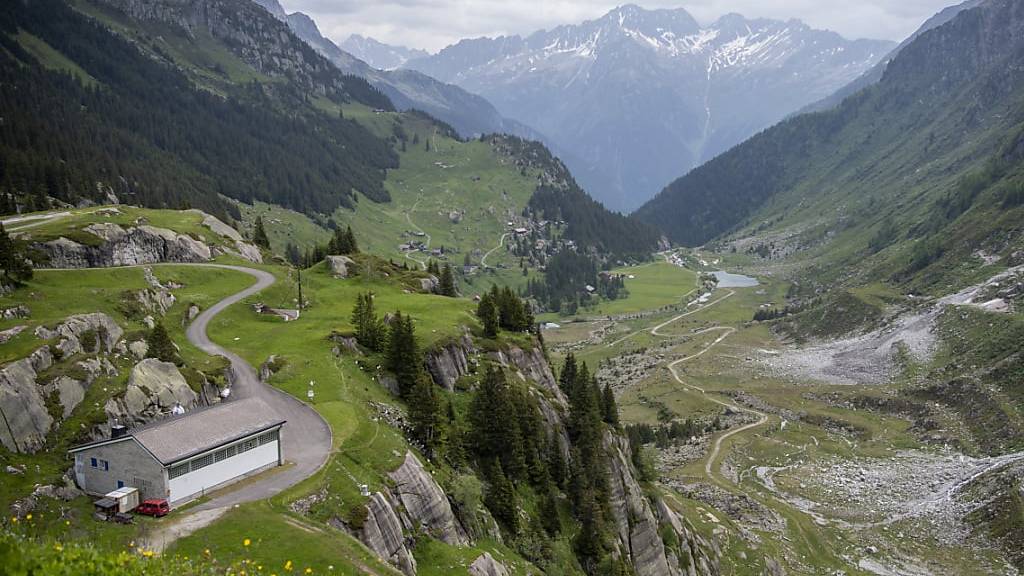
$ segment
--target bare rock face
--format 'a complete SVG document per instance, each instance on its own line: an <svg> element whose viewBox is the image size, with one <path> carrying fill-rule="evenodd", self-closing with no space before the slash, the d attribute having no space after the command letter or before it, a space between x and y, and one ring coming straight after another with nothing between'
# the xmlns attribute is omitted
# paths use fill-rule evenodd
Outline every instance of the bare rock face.
<svg viewBox="0 0 1024 576"><path fill-rule="evenodd" d="M0 312L0 319L8 320L9 319L28 318L31 314L30 309L24 305L20 305L8 308L1 310Z"/></svg>
<svg viewBox="0 0 1024 576"><path fill-rule="evenodd" d="M415 576L417 567L416 562L411 552L406 545L401 523L393 508L382 493L377 492L370 499L367 505L368 514L362 529L362 540L375 554L397 567L407 576Z"/></svg>
<svg viewBox="0 0 1024 576"><path fill-rule="evenodd" d="M429 277L420 279L420 282L422 291L429 293L436 293L438 289L439 285L439 280L435 275L430 275Z"/></svg>
<svg viewBox="0 0 1024 576"><path fill-rule="evenodd" d="M340 279L348 278L350 273L350 267L356 263L348 256L338 255L326 256L326 262L334 277Z"/></svg>
<svg viewBox="0 0 1024 576"><path fill-rule="evenodd" d="M128 344L128 350L139 360L143 360L146 356L148 352L148 344L143 340L138 340L132 342Z"/></svg>
<svg viewBox="0 0 1024 576"><path fill-rule="evenodd" d="M238 242L244 241L244 239L236 229L230 226L219 219L209 214L197 209L192 209L187 211L202 216L202 225L208 228L216 234L225 238Z"/></svg>
<svg viewBox="0 0 1024 576"><path fill-rule="evenodd" d="M713 545L699 538L684 526L683 521L662 502L657 502L657 509L647 499L634 475L633 467L629 458L630 450L626 438L606 432L603 442L608 459L609 503L616 526L620 549L631 558L636 574L663 576L704 576L718 573L718 551ZM663 527L675 531L679 544L678 549L671 549L664 544L660 531Z"/></svg>
<svg viewBox="0 0 1024 576"><path fill-rule="evenodd" d="M198 403L198 395L192 389L173 363L165 362L149 357L135 365L129 377L128 388L122 398L108 400L104 408L109 422L117 421L125 425L140 424L148 422L168 413L175 404L179 403L187 410L194 408Z"/></svg>
<svg viewBox="0 0 1024 576"><path fill-rule="evenodd" d="M475 559L468 569L470 576L509 576L509 571L503 564L494 559L489 552L485 552Z"/></svg>
<svg viewBox="0 0 1024 576"><path fill-rule="evenodd" d="M395 492L412 521L417 523L447 544L459 546L468 544L468 539L463 528L456 518L445 494L415 456L408 451L401 467L388 475L396 483Z"/></svg>
<svg viewBox="0 0 1024 576"><path fill-rule="evenodd" d="M86 388L86 383L66 376L60 376L43 389L48 393L52 393L56 392L62 408L62 418L66 418L70 416L73 410L84 400Z"/></svg>
<svg viewBox="0 0 1024 576"><path fill-rule="evenodd" d="M37 372L52 366L52 359L47 348L45 353L40 354L11 363L0 370L0 410L6 425L0 427L0 442L11 452L33 453L45 445L45 438L53 423L53 419L47 410L41 388L37 384Z"/></svg>
<svg viewBox="0 0 1024 576"><path fill-rule="evenodd" d="M461 340L445 345L426 354L426 365L429 373L436 384L450 391L454 389L455 384L459 378L469 373L470 369L470 358L476 351L471 339L468 335L464 335Z"/></svg>
<svg viewBox="0 0 1024 576"><path fill-rule="evenodd" d="M84 229L98 238L97 243L86 245L62 238L34 245L48 256L45 266L56 268L106 267L164 262L191 263L209 261L212 256L210 248L204 243L170 230L144 225L125 229L114 223L96 223Z"/></svg>
<svg viewBox="0 0 1024 576"><path fill-rule="evenodd" d="M252 244L242 241L235 241L235 249L238 255L244 259L254 263L262 263L263 261L262 253L260 252L259 248Z"/></svg>
<svg viewBox="0 0 1024 576"><path fill-rule="evenodd" d="M4 344L12 339L25 330L28 326L21 325L10 328L6 330L0 331L0 344Z"/></svg>
<svg viewBox="0 0 1024 576"><path fill-rule="evenodd" d="M503 366L516 368L524 377L535 382L562 400L566 400L541 349L537 347L527 351L517 347L512 347L505 351L492 352L489 356Z"/></svg>
<svg viewBox="0 0 1024 576"><path fill-rule="evenodd" d="M70 316L53 330L40 326L35 331L35 336L46 340L59 338L56 348L65 357L80 353L99 353L113 351L123 335L123 330L111 317L104 313L89 313ZM90 338L84 338L88 333Z"/></svg>

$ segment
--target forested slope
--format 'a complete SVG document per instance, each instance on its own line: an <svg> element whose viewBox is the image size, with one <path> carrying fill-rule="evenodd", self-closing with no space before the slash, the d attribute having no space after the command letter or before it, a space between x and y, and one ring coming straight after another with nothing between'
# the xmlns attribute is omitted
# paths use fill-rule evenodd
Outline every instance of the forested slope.
<svg viewBox="0 0 1024 576"><path fill-rule="evenodd" d="M904 279L923 273L945 255L964 258L979 249L998 254L1009 250L1020 237L1021 129L1024 125L1024 72L1024 7L1018 2L991 0L916 38L893 59L880 82L859 92L831 111L796 117L775 126L674 182L636 214L637 218L661 227L675 242L695 245L743 228L745 234L787 230L797 250L819 247L833 261L851 262L882 252L860 269L872 269L874 277Z"/></svg>
<svg viewBox="0 0 1024 576"><path fill-rule="evenodd" d="M1 43L0 70L5 88L0 96L0 114L7 120L0 127L0 187L27 201L28 208L42 208L45 195L72 203L84 198L104 200L108 188L124 201L143 205L176 207L197 206L222 215L229 207L217 194L245 201L266 200L302 211L329 211L352 203L354 190L376 201L388 200L382 184L385 169L396 165L397 158L390 146L353 121L327 116L312 109L300 83L276 82L272 90L257 81L245 84L222 83L223 95L196 86L156 41L145 50L57 0L10 2L0 8ZM322 96L338 102L361 101L371 105L387 105L387 100L360 79L335 72ZM28 42L54 56L47 61L25 49Z"/></svg>

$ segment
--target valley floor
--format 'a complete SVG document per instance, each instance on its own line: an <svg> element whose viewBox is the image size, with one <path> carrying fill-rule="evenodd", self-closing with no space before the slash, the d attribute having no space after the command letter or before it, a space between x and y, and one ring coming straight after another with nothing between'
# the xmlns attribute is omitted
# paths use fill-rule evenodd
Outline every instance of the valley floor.
<svg viewBox="0 0 1024 576"><path fill-rule="evenodd" d="M881 328L846 340L800 345L784 342L764 324L750 321L757 309L783 307L788 286L768 274L753 288L718 288L697 300L692 283L663 286L664 297L673 294L679 305L620 317L582 318L545 332L546 343L558 354L572 353L599 369L598 378L615 386L624 423L663 426L688 420L705 424L708 431L660 439L649 446L661 487L678 509L723 546L723 574L775 574L778 567L788 574L860 574L914 576L930 574L1017 574L1016 570L994 540L971 519L994 498L985 486L1006 472L1019 474L1024 465L1024 451L991 457L972 456L920 433L909 419L870 407L863 399L894 395L936 351L936 320L943 307L963 305L977 287L942 300Z"/></svg>

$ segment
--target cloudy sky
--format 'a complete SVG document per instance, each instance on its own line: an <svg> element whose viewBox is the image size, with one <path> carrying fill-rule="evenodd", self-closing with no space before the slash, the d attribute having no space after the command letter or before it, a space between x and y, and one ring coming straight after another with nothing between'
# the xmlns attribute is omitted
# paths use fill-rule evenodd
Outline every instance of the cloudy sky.
<svg viewBox="0 0 1024 576"><path fill-rule="evenodd" d="M625 1L583 0L280 0L287 12L302 11L314 17L325 36L339 42L354 32L386 42L435 51L462 38L508 34L527 34L533 31L596 18ZM684 7L704 24L726 13L737 12L748 17L798 18L815 27L834 30L850 38L868 37L901 40L914 31L923 21L955 0L647 0L634 2L646 8Z"/></svg>

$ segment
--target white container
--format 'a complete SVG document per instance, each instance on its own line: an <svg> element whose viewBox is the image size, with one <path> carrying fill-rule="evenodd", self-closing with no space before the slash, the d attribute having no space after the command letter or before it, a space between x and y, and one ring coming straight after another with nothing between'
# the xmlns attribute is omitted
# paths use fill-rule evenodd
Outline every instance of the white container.
<svg viewBox="0 0 1024 576"><path fill-rule="evenodd" d="M109 498L117 502L117 513L126 513L131 511L138 507L139 503L139 493L137 489L133 487L124 487L104 495Z"/></svg>

